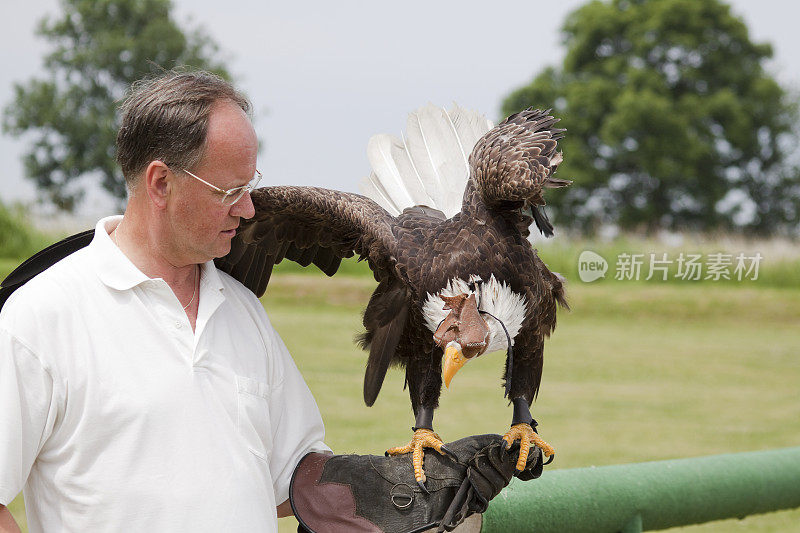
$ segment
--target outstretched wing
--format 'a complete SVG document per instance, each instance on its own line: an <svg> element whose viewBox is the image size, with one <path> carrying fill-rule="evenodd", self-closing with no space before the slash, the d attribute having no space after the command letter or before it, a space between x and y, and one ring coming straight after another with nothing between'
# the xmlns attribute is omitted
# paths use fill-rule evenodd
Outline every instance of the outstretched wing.
<svg viewBox="0 0 800 533"><path fill-rule="evenodd" d="M313 187L276 186L257 189L251 193L256 212L252 219L243 220L231 247L230 254L216 260L217 267L233 276L260 297L265 291L274 265L285 258L306 266L313 263L329 276L336 272L342 259L357 254L368 261L377 278L382 278L390 272L394 259L395 240L391 228L393 217L373 201L361 195Z"/></svg>

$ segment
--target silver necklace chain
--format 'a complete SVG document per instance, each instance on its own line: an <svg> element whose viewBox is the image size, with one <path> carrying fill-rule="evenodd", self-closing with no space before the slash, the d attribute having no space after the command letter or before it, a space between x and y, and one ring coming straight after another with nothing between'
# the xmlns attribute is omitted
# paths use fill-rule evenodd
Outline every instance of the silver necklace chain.
<svg viewBox="0 0 800 533"><path fill-rule="evenodd" d="M187 309L193 302L197 292L197 286L199 285L197 277L197 272L199 268L196 264L195 267L195 277L193 286L194 286L193 292L192 296L190 300L186 305L187 306L183 306L183 310L186 311Z"/></svg>
<svg viewBox="0 0 800 533"><path fill-rule="evenodd" d="M198 284L197 273L198 269L196 264L195 266L195 277L194 281L193 286L194 287L192 296L189 302L184 306L183 305L183 310L186 311L188 307L192 304L195 298L197 291ZM117 233L122 223L118 224L113 233L113 239L116 246L121 249L119 246L117 238Z"/></svg>

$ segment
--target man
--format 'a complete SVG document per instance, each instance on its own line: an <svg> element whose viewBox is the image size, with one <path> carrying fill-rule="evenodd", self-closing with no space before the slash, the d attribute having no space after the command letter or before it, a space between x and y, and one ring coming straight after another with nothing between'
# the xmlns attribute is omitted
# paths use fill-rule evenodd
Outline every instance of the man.
<svg viewBox="0 0 800 533"><path fill-rule="evenodd" d="M257 139L247 115L251 105L230 84L208 73L170 73L136 85L122 107L122 119L117 141L118 158L130 193L124 216L100 220L91 244L48 269L12 295L0 315L0 532L18 530L6 506L24 487L29 529L38 531L277 531L277 517L291 514L287 499L291 474L302 457L311 451L327 452L321 418L313 398L256 297L241 284L215 268L212 260L227 253L240 220L254 216L249 192L260 176L256 169Z"/></svg>

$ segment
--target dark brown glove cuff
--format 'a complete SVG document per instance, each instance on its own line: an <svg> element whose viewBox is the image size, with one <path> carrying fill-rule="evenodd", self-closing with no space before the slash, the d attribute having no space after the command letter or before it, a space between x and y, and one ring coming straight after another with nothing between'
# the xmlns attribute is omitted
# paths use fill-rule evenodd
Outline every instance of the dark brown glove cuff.
<svg viewBox="0 0 800 533"><path fill-rule="evenodd" d="M354 497L349 485L338 483L320 483L325 465L334 455L313 452L306 455L300 462L294 472L290 486L290 501L295 516L303 527L312 532L368 532L372 533L382 531L375 524L356 514L356 506Z"/></svg>

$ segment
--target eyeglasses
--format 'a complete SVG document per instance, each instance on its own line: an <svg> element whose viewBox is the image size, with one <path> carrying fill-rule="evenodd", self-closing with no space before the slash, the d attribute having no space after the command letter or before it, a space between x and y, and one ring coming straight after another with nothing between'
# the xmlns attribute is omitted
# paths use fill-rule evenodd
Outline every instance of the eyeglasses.
<svg viewBox="0 0 800 533"><path fill-rule="evenodd" d="M182 169L182 171L218 192L222 194L222 205L229 206L235 204L244 194L252 191L258 185L263 175L257 170L255 171L255 175L248 184L226 190L220 188L204 180L186 169Z"/></svg>

